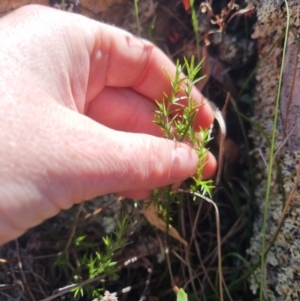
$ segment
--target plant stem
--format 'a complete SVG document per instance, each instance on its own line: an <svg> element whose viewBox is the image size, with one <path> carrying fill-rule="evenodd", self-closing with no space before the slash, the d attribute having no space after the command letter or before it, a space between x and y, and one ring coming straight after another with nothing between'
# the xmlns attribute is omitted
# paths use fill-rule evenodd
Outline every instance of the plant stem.
<svg viewBox="0 0 300 301"><path fill-rule="evenodd" d="M270 154L268 167L268 171L266 192L264 204L263 224L262 235L262 242L261 259L260 274L261 272L260 283L260 301L263 301L264 297L264 282L265 274L264 276L265 262L265 258L268 253L265 253L266 241L266 229L268 214L268 208L270 196L271 183L272 179L272 172L274 157L275 143L277 123L278 117L279 105L281 90L285 57L288 39L289 26L290 20L289 6L288 5L287 0L284 0L287 12L287 18L285 35L280 73L277 94L275 107L275 111L273 124L271 141L270 150Z"/></svg>
<svg viewBox="0 0 300 301"><path fill-rule="evenodd" d="M138 0L134 0L134 6L136 18L137 25L138 31L138 35L141 36L141 30L139 17L139 13Z"/></svg>

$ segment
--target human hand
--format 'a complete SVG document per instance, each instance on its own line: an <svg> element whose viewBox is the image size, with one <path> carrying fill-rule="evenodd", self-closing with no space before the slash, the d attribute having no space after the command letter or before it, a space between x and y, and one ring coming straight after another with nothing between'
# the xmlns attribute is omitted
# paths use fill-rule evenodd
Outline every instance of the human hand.
<svg viewBox="0 0 300 301"><path fill-rule="evenodd" d="M26 6L0 19L0 69L0 90L1 94L0 111L0 137L1 141L0 156L0 244L15 238L30 228L76 203L109 193L116 193L134 198L146 198L152 189L183 180L195 172L198 160L195 152L187 145L161 138L161 131L153 122L156 106L154 100L162 100L163 92L170 93L171 87L165 71L171 75L175 74L175 66L161 51L150 43L119 29L75 15L40 6ZM208 104L204 104L199 110L196 120L197 125L207 127L213 122L213 114ZM204 170L204 177L212 176L217 163L212 155L208 154L207 164ZM191 94L198 104L205 102L203 96L195 89Z"/></svg>

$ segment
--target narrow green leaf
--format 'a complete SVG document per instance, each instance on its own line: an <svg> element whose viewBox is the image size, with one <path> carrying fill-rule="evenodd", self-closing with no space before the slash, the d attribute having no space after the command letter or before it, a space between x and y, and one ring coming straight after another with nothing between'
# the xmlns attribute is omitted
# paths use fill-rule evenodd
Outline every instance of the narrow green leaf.
<svg viewBox="0 0 300 301"><path fill-rule="evenodd" d="M176 301L188 301L187 295L183 289L181 287L177 293L177 296Z"/></svg>

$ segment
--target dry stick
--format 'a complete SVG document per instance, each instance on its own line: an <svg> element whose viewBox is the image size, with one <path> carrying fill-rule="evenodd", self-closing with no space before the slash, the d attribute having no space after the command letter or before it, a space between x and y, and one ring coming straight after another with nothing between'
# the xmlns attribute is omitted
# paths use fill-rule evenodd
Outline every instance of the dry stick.
<svg viewBox="0 0 300 301"><path fill-rule="evenodd" d="M176 251L172 250L173 255L186 266L188 266L188 264Z"/></svg>
<svg viewBox="0 0 300 301"><path fill-rule="evenodd" d="M202 209L203 204L201 201L200 203L197 210L196 214L195 221L192 228L192 235L190 239L191 242L193 241L195 236L196 230L196 229L198 222L200 214L201 209ZM190 242L189 246L188 251L190 251L191 245L191 244Z"/></svg>
<svg viewBox="0 0 300 301"><path fill-rule="evenodd" d="M193 277L186 281L183 287L184 290L186 290L186 288L189 284L190 283L195 279L198 278L200 278L201 275L202 277L204 273L197 273L199 274L195 274ZM200 280L199 282L200 290L197 294L198 295L196 296L201 295L201 300L206 300L204 292L205 292L205 289L203 284ZM213 292L217 295L217 294L214 288L212 283L210 281L212 288Z"/></svg>
<svg viewBox="0 0 300 301"><path fill-rule="evenodd" d="M92 279L88 279L80 283L76 284L69 285L61 289L60 290L60 291L48 297L41 300L39 301L49 301L61 296L66 293L67 293L76 288L79 287L89 284L98 280L104 279L105 275L101 275L101 276Z"/></svg>
<svg viewBox="0 0 300 301"><path fill-rule="evenodd" d="M186 238L186 232L185 221L184 214L184 210L185 209L181 208L180 213L180 218L181 224L180 222L181 226L182 236L184 238ZM189 202L188 204L188 209L189 207Z"/></svg>
<svg viewBox="0 0 300 301"><path fill-rule="evenodd" d="M188 193L203 199L214 206L215 210L216 222L217 242L217 250L218 260L219 280L219 285L220 297L220 301L224 301L222 284L223 280L222 266L221 247L221 241L220 220L219 211L217 205L212 200L205 196L198 193L184 190L179 189L178 191Z"/></svg>
<svg viewBox="0 0 300 301"><path fill-rule="evenodd" d="M165 253L167 261L168 268L171 282L171 287L174 287L176 283L175 283L173 275L170 261L169 252L169 247L167 247Z"/></svg>
<svg viewBox="0 0 300 301"><path fill-rule="evenodd" d="M190 240L190 242L185 248L185 256L187 264L189 275L193 289L193 290L196 296L197 294L197 292L195 284L193 280L194 279L193 274L196 274L194 273L193 273L189 259L189 255L192 242L194 239L197 222L199 218L200 213L202 206L202 202L201 205L198 206L198 210L197 211L196 216L192 229L192 236ZM188 213L191 215L191 212ZM190 207L189 208L190 210Z"/></svg>
<svg viewBox="0 0 300 301"><path fill-rule="evenodd" d="M296 76L297 74L297 69L298 61L296 58L295 63L293 75L292 84L289 93L288 104L287 109L285 113L285 121L283 130L284 134L285 135L286 135L286 131L288 122L288 116L290 109L291 104L293 99L293 93L292 93L294 88Z"/></svg>
<svg viewBox="0 0 300 301"><path fill-rule="evenodd" d="M228 5L228 8L225 16L224 19L225 23L227 21L227 17L229 17L230 13L233 9L234 8L235 0L231 0Z"/></svg>
<svg viewBox="0 0 300 301"><path fill-rule="evenodd" d="M263 213L262 238L261 245L261 249L260 276L259 299L262 301L264 298L264 287L263 287L266 283L264 280L266 274L264 270L266 266L265 258L266 238L267 225L268 213L268 206L270 201L271 187L273 171L274 160L274 156L276 133L279 107L282 81L283 79L284 63L288 40L289 29L290 19L290 15L289 6L287 0L284 0L286 11L287 16L286 23L285 35L283 47L282 60L280 70L278 86L275 104L275 110L272 127L271 134L270 154L269 157L265 195Z"/></svg>
<svg viewBox="0 0 300 301"><path fill-rule="evenodd" d="M40 282L39 280L38 282L38 278L40 281L40 279L44 281L42 278L43 277L41 277L35 273L32 273L34 276L36 282L40 290L44 296L45 297L47 296L43 288L42 287L41 283Z"/></svg>
<svg viewBox="0 0 300 301"><path fill-rule="evenodd" d="M191 266L190 265L189 258L187 257L189 252L184 248L184 252L185 258L188 258L188 262L187 262L178 254L173 250L172 251L173 254L181 261L182 261L187 268L188 272L187 271L188 275L186 275L186 270L184 267L182 272L183 274L183 283L186 283L189 276L191 272L190 270ZM186 237L186 225L184 215L184 210L180 210L181 224L181 229L183 237ZM187 202L187 210L190 218L188 219L191 220L192 220L190 213L190 202ZM193 284L193 288L194 290L194 286Z"/></svg>
<svg viewBox="0 0 300 301"><path fill-rule="evenodd" d="M167 7L159 3L158 2L158 6L162 8L168 15L169 13L169 16L175 19L185 30L189 31L191 29L185 24L187 23L183 22L181 18L180 18Z"/></svg>
<svg viewBox="0 0 300 301"><path fill-rule="evenodd" d="M67 0L62 0L61 4L64 11L66 10L66 2L65 1Z"/></svg>
<svg viewBox="0 0 300 301"><path fill-rule="evenodd" d="M180 261L188 268L190 264L185 261L178 253L173 250L172 252L175 257ZM185 284L183 288L186 289L187 284L191 283L193 280L197 278L197 274L196 273L189 278L189 280L186 279L185 274L184 276L185 280L184 281ZM199 285L202 287L201 281L199 279Z"/></svg>
<svg viewBox="0 0 300 301"><path fill-rule="evenodd" d="M22 282L20 280L16 280L13 282L21 287L21 292L17 300L18 301L20 300L22 296L24 291L24 287Z"/></svg>
<svg viewBox="0 0 300 301"><path fill-rule="evenodd" d="M196 240L198 239L194 236L200 236L200 234L197 230L196 227L199 222L201 209L204 203L202 202L199 203L198 208L196 215L195 221L192 230L192 237L190 246L190 248L193 241L196 249L197 254L199 258L199 260L204 271L205 268L202 263L203 262L201 256L199 246ZM209 218L210 210L206 210L206 213L203 217L204 219ZM217 294L217 293L212 285L212 290ZM202 282L203 281L199 280L200 285L203 286ZM195 271L195 276L197 273L197 271ZM207 276L208 276L206 272L205 274ZM200 238L201 240L201 237Z"/></svg>
<svg viewBox="0 0 300 301"><path fill-rule="evenodd" d="M54 254L42 255L32 257L33 260L38 260L43 259L56 257L60 256L60 253L52 253Z"/></svg>
<svg viewBox="0 0 300 301"><path fill-rule="evenodd" d="M210 104L212 108L214 113L214 117L215 117L219 124L220 132L219 146L218 165L218 169L215 184L216 182L216 186L218 185L221 177L223 164L224 145L226 134L226 126L222 112L218 109L214 103L210 102ZM228 102L230 98L230 93L227 93L226 99L225 101L224 108L225 106L227 107Z"/></svg>
<svg viewBox="0 0 300 301"><path fill-rule="evenodd" d="M146 270L148 274L147 278L145 282L145 286L141 296L139 299L139 301L143 301L146 300L146 295L149 288L153 271L153 267L151 263L148 259L144 258L143 259L144 263L144 267ZM130 286L128 292L132 289L132 286ZM123 288L122 293L124 293L123 290L124 290ZM135 262L137 260L136 258Z"/></svg>
<svg viewBox="0 0 300 301"><path fill-rule="evenodd" d="M125 197L119 196L117 198L112 201L111 201L102 207L97 208L97 209L90 213L88 213L84 216L78 219L79 220L84 220L89 219L89 218L97 215L104 211L115 203L119 202L125 199Z"/></svg>
<svg viewBox="0 0 300 301"><path fill-rule="evenodd" d="M68 256L69 258L67 250L69 249L70 245L75 234L77 222L81 211L83 207L83 203L82 202L79 206L78 210L76 215L74 224L72 228L71 234L68 241L64 251L66 252L66 256L67 260L69 259Z"/></svg>
<svg viewBox="0 0 300 301"><path fill-rule="evenodd" d="M223 284L228 297L230 301L234 301L233 300L231 296L227 286L223 277Z"/></svg>
<svg viewBox="0 0 300 301"><path fill-rule="evenodd" d="M189 280L185 280L184 290L188 284L191 283L192 283L193 289L195 294L197 295L197 292L195 288L194 282L193 280L197 278L198 280L197 274L193 273L195 274L192 273L191 267L188 256L190 247L188 250L185 250L186 258L186 260L185 260L178 254L173 250L172 252L174 255L176 257L187 267L189 272L190 278ZM193 240L195 235L196 229L197 220L199 219L199 215L198 213L202 207L203 203L199 203L201 204L198 207L198 208L195 221L192 227L192 236L190 240L191 241ZM216 294L216 292L212 283L210 282L212 289ZM203 286L200 280L199 279L199 284L203 291ZM195 244L197 250L197 246L198 247L196 243ZM190 216L191 216L191 212L189 211ZM201 258L198 259L201 261ZM190 245L188 246L191 246L191 242Z"/></svg>
<svg viewBox="0 0 300 301"><path fill-rule="evenodd" d="M14 280L13 283L15 283L11 286L14 287L16 286L14 285L19 285L21 288L21 292L19 297L18 300L19 301L21 298L21 296L23 300L26 301L28 300L26 296L23 296L24 290L25 290L24 287L23 283L18 279L17 279L13 268L11 264L10 266L10 270L9 273ZM5 286L7 286L6 284Z"/></svg>
<svg viewBox="0 0 300 301"><path fill-rule="evenodd" d="M267 245L266 252L264 253L268 253L268 252L275 240L281 228L284 221L285 217L286 214L293 197L297 189L300 179L300 163L298 163L297 170L296 179L295 177L295 182L292 189L289 194L288 198L286 202L280 218L277 228L270 241L268 247Z"/></svg>
<svg viewBox="0 0 300 301"><path fill-rule="evenodd" d="M184 215L185 213L183 208L182 207L180 211L179 209L180 217L181 232L183 237L186 238L186 228ZM180 255L175 252L177 251L172 250L172 252L184 265L184 266L188 268L188 273L189 275L189 271L188 264ZM183 283L187 283L186 282L188 278L188 275L186 275L186 270L184 267L182 270L183 277L182 275L183 281ZM187 209L189 213L189 207L190 209L189 201L187 204L188 209ZM184 253L186 256L186 248L184 248ZM174 291L174 288L173 289Z"/></svg>
<svg viewBox="0 0 300 301"><path fill-rule="evenodd" d="M205 262L214 254L216 249L213 250L205 259L204 262L201 260L201 257L198 245L194 245L196 246L196 250L199 258L200 264L201 262L201 267L207 279L207 280L211 287L214 292L215 292L214 286L210 280L207 271L204 266L204 263ZM235 234L239 229L238 227L237 229L238 224L241 220L243 216L243 215L239 217L239 218L234 224L231 228L230 230L222 239L221 245L231 236ZM227 288L227 286L224 279L223 278L223 283L229 299L232 300L230 293ZM236 231L233 231L234 230ZM197 275L196 276L197 278Z"/></svg>
<svg viewBox="0 0 300 301"><path fill-rule="evenodd" d="M9 268L10 268L8 273L8 269L5 270L6 274L11 276L12 279L13 277L14 282L18 284L20 283L18 282L22 283L19 285L23 286L23 283L18 279L17 278L15 273L15 269L14 269L12 264L10 264ZM12 288L14 284L9 284L11 285L5 285L5 287L9 286L10 288L12 285ZM2 284L1 286L3 286Z"/></svg>
<svg viewBox="0 0 300 301"><path fill-rule="evenodd" d="M190 279L192 279L194 279L193 274L194 274L192 269L191 266L189 259L188 252L188 246L185 247L185 252L188 271ZM195 295L197 295L197 291L194 281L192 280L191 283L193 290Z"/></svg>
<svg viewBox="0 0 300 301"><path fill-rule="evenodd" d="M235 229L237 227L238 223L240 223L242 218L244 215L245 214L241 214L241 216L236 220L234 224L226 235L222 238L221 243L221 247L225 241L231 236L235 234L238 230L240 230L239 228ZM204 261L205 264L213 255L214 255L217 250L217 248L214 248L213 251L209 252L211 253L207 255ZM235 230L235 231L232 230L236 229ZM241 224L240 226L242 226Z"/></svg>
<svg viewBox="0 0 300 301"><path fill-rule="evenodd" d="M175 286L175 283L172 272L171 267L169 255L169 249L167 246L166 248L164 247L162 242L159 236L157 235L158 240L160 245L160 247L163 253L165 254L167 261L169 272L170 277L171 281L171 285L172 287Z"/></svg>
<svg viewBox="0 0 300 301"><path fill-rule="evenodd" d="M266 172L268 168L268 165L263 153L260 147L259 149L258 147L257 151L260 156L261 157L263 162L265 166Z"/></svg>
<svg viewBox="0 0 300 301"><path fill-rule="evenodd" d="M206 278L206 279L210 286L213 292L217 295L216 289L213 283L212 283L208 273L208 271L205 267L200 253L199 245L197 244L195 244L196 250L200 263L202 270ZM203 286L203 284L201 281L201 286Z"/></svg>
<svg viewBox="0 0 300 301"><path fill-rule="evenodd" d="M0 294L5 296L7 299L5 300L19 301L20 299L20 297L17 299L14 298L4 292L0 292Z"/></svg>
<svg viewBox="0 0 300 301"><path fill-rule="evenodd" d="M86 285L99 280L103 279L105 276L106 275L102 275L100 276L92 279L88 279L80 283L76 284L72 284L64 287L60 289L59 288L59 292L55 293L52 295L48 297L41 300L39 301L48 301L53 300L53 299L61 296L66 293L67 293L76 288L79 287Z"/></svg>
<svg viewBox="0 0 300 301"><path fill-rule="evenodd" d="M23 280L24 284L26 287L26 291L29 293L31 300L35 301L36 300L33 295L31 291L27 286L27 280L24 273L21 260L20 255L19 245L18 240L15 240L17 254L18 262L18 266ZM23 287L23 284L22 285Z"/></svg>
<svg viewBox="0 0 300 301"><path fill-rule="evenodd" d="M284 140L279 146L274 154L274 157L276 157L278 153L281 149L287 142L289 138L297 126L298 125L297 122L290 132L285 138Z"/></svg>
<svg viewBox="0 0 300 301"><path fill-rule="evenodd" d="M199 258L199 259L203 273L198 273L193 276L193 278L198 278L201 274L205 273L204 274L208 282L209 283L212 290L215 294L217 294L215 290L215 288L208 275L208 271L205 268L201 259L200 250L199 252L199 247L200 246L196 245L196 251ZM224 278L223 280L224 286L230 300L233 300L231 296L230 297L230 292L228 290L226 284L225 286ZM184 285L186 286L193 280L191 279ZM203 291L204 291L202 282L200 285Z"/></svg>

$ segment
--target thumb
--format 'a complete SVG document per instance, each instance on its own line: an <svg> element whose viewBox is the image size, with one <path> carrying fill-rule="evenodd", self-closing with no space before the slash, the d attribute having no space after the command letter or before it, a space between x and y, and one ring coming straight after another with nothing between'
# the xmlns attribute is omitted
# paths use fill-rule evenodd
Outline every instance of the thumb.
<svg viewBox="0 0 300 301"><path fill-rule="evenodd" d="M70 110L55 103L51 105L46 100L38 107L34 104L26 103L21 113L26 115L35 108L43 111L32 115L32 118L22 118L22 132L17 135L12 135L20 130L19 120L11 124L7 139L14 141L14 151L11 150L12 144L5 144L0 153L5 152L0 158L2 169L8 171L4 177L0 179L0 190L6 202L0 202L0 244L17 237L30 228L55 215L62 209L66 209L76 203L109 193L118 193L124 191L147 191L159 186L164 186L185 179L196 171L198 161L197 154L189 146L173 141L144 134L125 133L110 129L74 111Z"/></svg>
<svg viewBox="0 0 300 301"><path fill-rule="evenodd" d="M71 177L65 179L70 182L64 184L64 187L73 187L73 195L68 198L71 203L63 205L64 208L68 207L75 203L101 195L111 193L119 193L123 194L124 191L147 191L183 180L195 173L198 165L198 158L196 152L186 144L181 143L145 134L127 133L116 131L106 127L91 120L84 122L77 122L78 128L75 135L64 135L68 140L68 149L63 151L66 155L64 161L65 167L70 173ZM86 117L79 115L78 118L86 120ZM75 157L79 158L75 161L69 159Z"/></svg>

